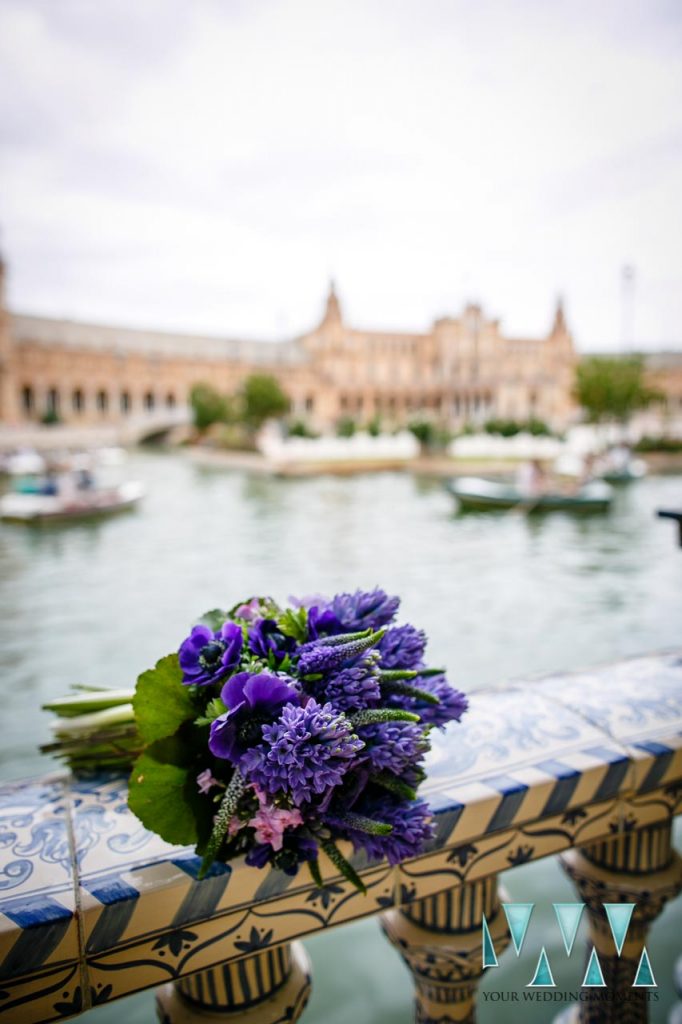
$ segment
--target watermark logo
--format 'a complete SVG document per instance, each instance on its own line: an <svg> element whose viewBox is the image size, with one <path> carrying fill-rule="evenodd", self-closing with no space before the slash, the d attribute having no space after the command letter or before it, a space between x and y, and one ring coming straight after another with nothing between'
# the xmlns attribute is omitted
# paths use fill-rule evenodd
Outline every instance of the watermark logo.
<svg viewBox="0 0 682 1024"><path fill-rule="evenodd" d="M572 952L585 905L584 903L552 903L566 955L570 957ZM535 903L503 903L502 905L517 958L521 955ZM635 905L634 903L604 903L604 907L618 958L622 953ZM531 989L552 988L556 986L546 949L543 945L531 980L526 987ZM582 988L607 988L597 951L594 947L591 952L582 982ZM646 948L643 947L632 987L654 989L657 985ZM488 923L484 914L482 922L482 968L499 966Z"/></svg>

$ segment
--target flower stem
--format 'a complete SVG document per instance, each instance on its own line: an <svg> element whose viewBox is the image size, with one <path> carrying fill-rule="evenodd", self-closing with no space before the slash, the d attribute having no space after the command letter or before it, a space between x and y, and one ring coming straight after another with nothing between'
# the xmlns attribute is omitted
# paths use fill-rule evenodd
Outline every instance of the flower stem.
<svg viewBox="0 0 682 1024"><path fill-rule="evenodd" d="M246 781L239 770L235 769L233 776L221 801L198 875L199 880L203 879L218 853L227 832L230 821L236 812L239 801L246 787Z"/></svg>

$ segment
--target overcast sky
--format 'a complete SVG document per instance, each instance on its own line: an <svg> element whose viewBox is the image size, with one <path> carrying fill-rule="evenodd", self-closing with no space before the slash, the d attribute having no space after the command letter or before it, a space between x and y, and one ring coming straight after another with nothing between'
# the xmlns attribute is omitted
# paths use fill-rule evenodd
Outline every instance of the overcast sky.
<svg viewBox="0 0 682 1024"><path fill-rule="evenodd" d="M334 275L347 319L358 326L420 330L474 298L513 335L545 333L557 294L563 292L570 324L581 348L619 348L630 330L622 324L622 265L634 266L634 343L641 347L682 347L682 7L680 0L499 0L0 0L0 57L4 82L0 95L0 243L9 266L10 306L19 311L244 336L278 337L303 331L319 318L329 276Z"/></svg>

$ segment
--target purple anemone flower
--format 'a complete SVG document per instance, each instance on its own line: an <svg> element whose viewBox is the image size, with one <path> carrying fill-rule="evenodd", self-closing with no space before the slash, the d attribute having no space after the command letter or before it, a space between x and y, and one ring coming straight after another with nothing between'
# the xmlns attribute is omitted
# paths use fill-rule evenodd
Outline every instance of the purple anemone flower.
<svg viewBox="0 0 682 1024"><path fill-rule="evenodd" d="M396 707L419 714L422 725L444 726L451 721L459 721L468 707L468 699L462 692L455 689L448 682L443 673L438 675L418 677L410 682L415 686L434 695L439 699L440 703L436 705L427 703L417 698L410 697L397 693L390 695L386 703L392 707Z"/></svg>
<svg viewBox="0 0 682 1024"><path fill-rule="evenodd" d="M381 653L381 667L385 669L414 669L421 665L426 645L426 635L422 630L418 630L411 625L407 624L402 626L390 628L381 640L378 647Z"/></svg>
<svg viewBox="0 0 682 1024"><path fill-rule="evenodd" d="M364 592L359 590L353 593L344 593L336 595L331 601L330 608L341 624L344 630L351 631L359 631L369 628L376 630L392 621L395 617L401 600L396 596L389 597L381 588L376 588L372 591Z"/></svg>
<svg viewBox="0 0 682 1024"><path fill-rule="evenodd" d="M423 851L424 845L434 834L430 808L425 800L400 801L392 797L386 796L360 803L353 808L354 811L374 820L383 822L392 826L392 831L386 835L375 835L350 828L341 820L329 815L328 822L342 829L351 841L356 849L364 849L372 861L386 858L392 866Z"/></svg>
<svg viewBox="0 0 682 1024"><path fill-rule="evenodd" d="M215 632L205 625L198 625L193 628L191 634L182 644L179 650L179 663L183 673L183 684L204 686L219 681L239 664L243 646L243 637L241 627L232 622L225 622L219 631Z"/></svg>
<svg viewBox="0 0 682 1024"><path fill-rule="evenodd" d="M215 756L238 764L247 749L260 741L263 724L274 719L286 703L300 701L299 691L280 677L267 673L251 675L245 671L232 677L222 688L221 699L229 710L212 722L208 747Z"/></svg>
<svg viewBox="0 0 682 1024"><path fill-rule="evenodd" d="M335 635L343 632L343 626L331 609L323 604L321 605L315 604L308 609L308 636L310 640L315 640L325 635Z"/></svg>
<svg viewBox="0 0 682 1024"><path fill-rule="evenodd" d="M329 702L321 706L311 697L304 707L289 705L284 707L277 722L262 727L262 743L245 754L242 764L250 779L271 795L281 792L290 793L296 806L300 806L325 793L329 787L337 786L354 763L365 744L355 734L348 718L342 713L337 712Z"/></svg>
<svg viewBox="0 0 682 1024"><path fill-rule="evenodd" d="M296 643L292 637L285 636L280 630L276 621L272 619L259 619L249 630L249 647L252 652L266 660L271 652L279 663L287 654L295 651Z"/></svg>

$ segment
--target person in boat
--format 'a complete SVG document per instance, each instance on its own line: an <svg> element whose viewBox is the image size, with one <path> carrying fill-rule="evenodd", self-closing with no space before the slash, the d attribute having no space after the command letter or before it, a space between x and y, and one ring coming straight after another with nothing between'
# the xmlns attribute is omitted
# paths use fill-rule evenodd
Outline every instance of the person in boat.
<svg viewBox="0 0 682 1024"><path fill-rule="evenodd" d="M518 491L524 496L536 497L546 492L548 485L548 477L545 468L539 459L533 459L520 465L516 477L516 486Z"/></svg>
<svg viewBox="0 0 682 1024"><path fill-rule="evenodd" d="M46 471L46 473L39 493L46 496L57 496L59 492L59 479L56 471L53 466L49 466Z"/></svg>

